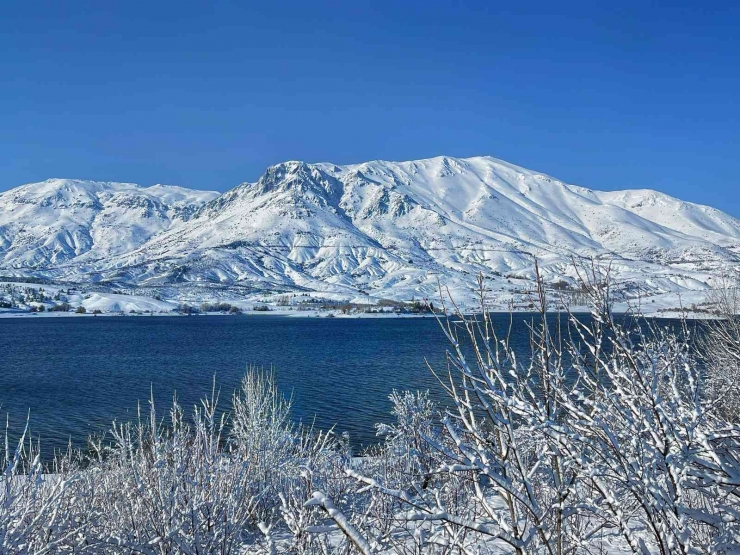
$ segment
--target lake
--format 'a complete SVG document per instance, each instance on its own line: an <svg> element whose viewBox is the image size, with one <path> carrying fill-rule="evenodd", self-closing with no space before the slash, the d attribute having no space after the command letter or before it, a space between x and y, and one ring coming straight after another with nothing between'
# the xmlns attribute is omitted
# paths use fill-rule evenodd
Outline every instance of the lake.
<svg viewBox="0 0 740 555"><path fill-rule="evenodd" d="M314 318L256 315L251 316L0 318L0 414L8 413L13 431L21 431L29 411L32 434L40 439L45 459L71 441L77 446L84 446L88 435L108 431L113 420L134 420L139 401L145 410L152 390L160 416L165 416L175 391L183 407L191 413L193 405L210 392L214 375L221 392L221 407L229 409L231 397L249 365L274 370L280 390L293 398L295 418L323 429L336 425L336 432L348 432L355 447L376 442L375 423L390 421L388 395L395 389L428 389L439 399L440 388L426 366L425 357L434 367L444 368L444 353L448 346L435 318ZM515 314L513 348L526 353L529 344L525 321L532 321L532 314ZM503 331L508 327L509 315L498 315Z"/></svg>

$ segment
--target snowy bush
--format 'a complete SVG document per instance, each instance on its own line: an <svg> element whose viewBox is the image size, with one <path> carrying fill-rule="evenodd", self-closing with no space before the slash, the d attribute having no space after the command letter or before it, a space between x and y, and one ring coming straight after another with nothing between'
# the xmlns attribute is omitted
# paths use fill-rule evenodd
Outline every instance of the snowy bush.
<svg viewBox="0 0 740 555"><path fill-rule="evenodd" d="M241 390L234 395L230 431L225 416L218 417L218 394L216 388L188 420L176 399L165 424L157 418L152 400L149 411L135 422L113 425L112 444L106 447L100 439L91 443L96 456L83 467L74 463L73 456L58 457L52 473L43 473L37 451L27 446L23 436L13 452L6 445L5 470L0 498L0 545L2 553L100 552L113 553L240 553L246 545L258 545L277 522L291 524L296 534L308 535L303 529L317 520L302 506L316 488L341 495L349 480L342 472L348 465L348 449L331 435L296 426L289 418L290 404L281 397L270 376L251 371L244 379ZM298 518L290 514L297 506Z"/></svg>
<svg viewBox="0 0 740 555"><path fill-rule="evenodd" d="M593 324L585 325L572 316L566 329L550 329L545 310L547 305L541 281L535 302L540 308L539 323L531 325L532 352L526 365L521 365L506 338L497 336L488 313L470 318L457 311L455 320L462 322L461 328L449 319L440 320L452 348L447 373L438 375L455 407L442 417L443 437L424 437L440 456L433 485L421 474L400 488L377 475L348 471L360 483L406 506L406 522L417 522L425 535L418 543L419 550L453 546L461 551L487 548L516 553L552 553L597 552L612 544L627 553L730 553L740 544L740 430L717 416L703 396L702 380L690 347L687 329L677 334L619 324L610 312L608 283L592 272L583 279L593 307ZM452 504L444 481L461 477L467 503ZM473 345L472 360L462 350L463 340Z"/></svg>
<svg viewBox="0 0 740 555"><path fill-rule="evenodd" d="M80 489L79 476L71 452L57 457L52 474L44 474L40 461L38 448L30 441L27 425L15 447L11 449L8 438L9 434L6 426L3 456L3 473L0 479L0 553L29 553L42 554L85 549L88 523L94 511L82 503L78 495Z"/></svg>
<svg viewBox="0 0 740 555"><path fill-rule="evenodd" d="M721 275L717 280L708 300L718 317L706 321L700 340L700 353L706 366L708 398L714 403L717 411L721 416L736 423L740 423L740 281L736 275Z"/></svg>

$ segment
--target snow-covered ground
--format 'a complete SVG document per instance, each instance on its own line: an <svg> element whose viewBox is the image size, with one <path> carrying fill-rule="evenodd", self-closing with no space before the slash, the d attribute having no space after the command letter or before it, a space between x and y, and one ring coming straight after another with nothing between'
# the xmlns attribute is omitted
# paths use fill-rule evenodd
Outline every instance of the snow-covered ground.
<svg viewBox="0 0 740 555"><path fill-rule="evenodd" d="M361 304L346 304L335 299L325 299L320 296L264 295L252 295L241 298L222 293L218 297L206 296L195 302L192 294L180 299L162 300L148 296L95 291L88 290L84 287L71 288L54 285L18 282L0 283L0 318L19 317L47 318L52 317L82 317L95 315L168 316L179 316L185 305L201 313L201 302L223 302L236 307L245 315L261 316L368 318L429 317L429 313L413 313L411 303L399 304L391 307L378 305L363 298ZM618 312L630 311L649 317L678 318L705 318L711 316L701 309L706 306L707 292L702 290L658 294L614 303L614 310ZM492 295L487 308L493 312L525 312L531 310L529 294L501 293ZM587 311L588 307L562 300L561 291L550 291L552 311L562 310L566 307L576 312ZM66 302L70 307L64 311L52 311L53 307ZM79 306L86 308L84 315L76 312ZM429 299L433 305L440 306L438 299ZM14 305L11 307L1 307L3 302ZM227 314L210 310L207 314ZM477 306L472 305L467 308L473 312ZM37 311L40 306L44 307L42 312ZM41 294L45 300L38 300Z"/></svg>

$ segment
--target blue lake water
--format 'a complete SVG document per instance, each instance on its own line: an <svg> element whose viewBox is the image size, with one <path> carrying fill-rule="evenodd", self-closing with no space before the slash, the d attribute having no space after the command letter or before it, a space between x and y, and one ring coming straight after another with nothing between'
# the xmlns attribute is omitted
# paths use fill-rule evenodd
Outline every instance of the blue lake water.
<svg viewBox="0 0 740 555"><path fill-rule="evenodd" d="M249 365L273 369L282 392L293 398L295 418L325 429L335 425L337 432L348 432L355 446L376 442L375 423L390 421L388 395L395 389L429 389L437 398L441 389L425 364L425 358L435 367L444 369L444 354L448 346L435 318L386 318L380 319L298 318L264 315L254 316L17 318L0 320L0 415L9 414L12 430L22 429L29 411L32 434L40 439L45 458L71 441L78 446L84 446L88 435L108 431L113 420L134 420L139 401L145 409L151 389L161 416L165 416L174 392L187 411L210 391L214 374L221 392L221 406L228 410L231 396ZM528 351L528 336L525 324L533 315L515 315L513 345L518 351ZM499 315L502 330L508 327L509 315Z"/></svg>

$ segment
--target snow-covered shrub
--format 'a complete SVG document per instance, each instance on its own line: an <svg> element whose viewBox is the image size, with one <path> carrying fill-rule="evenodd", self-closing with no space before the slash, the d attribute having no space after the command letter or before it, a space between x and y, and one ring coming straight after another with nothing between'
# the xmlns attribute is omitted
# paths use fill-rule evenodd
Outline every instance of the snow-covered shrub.
<svg viewBox="0 0 740 555"><path fill-rule="evenodd" d="M469 487L471 472L447 473L440 470L446 467L447 460L439 445L453 446L442 430L439 410L429 399L428 392L393 392L390 397L395 424L378 425L378 434L385 436L385 441L367 454L360 463L347 470L347 474L365 485L360 491L362 495L368 496L364 504L370 517L364 521L355 520L374 551L398 553L443 553L464 546L475 548L470 539L474 536L465 529L448 527L448 532L453 532L454 540L439 534L435 528L435 518L426 518L443 510L470 516L478 510L477 502Z"/></svg>
<svg viewBox="0 0 740 555"><path fill-rule="evenodd" d="M705 321L699 343L699 353L706 365L708 398L713 401L720 415L736 423L740 423L740 280L735 275L722 275L717 280L708 300L718 318Z"/></svg>
<svg viewBox="0 0 740 555"><path fill-rule="evenodd" d="M6 426L3 456L2 476L0 480L0 553L30 553L39 554L65 552L83 553L90 550L85 539L89 523L94 514L79 495L79 473L71 452L58 456L53 475L44 473L40 461L38 448L30 441L27 424L14 450L10 448L8 430Z"/></svg>
<svg viewBox="0 0 740 555"><path fill-rule="evenodd" d="M316 489L323 491L338 501L343 500L352 489L350 481L343 473L350 463L351 454L346 440L338 440L334 435L294 424L290 414L291 402L281 396L271 374L266 374L252 370L245 376L240 391L234 395L231 436L230 440L231 456L249 468L251 473L250 483L255 501L253 515L268 544L273 544L272 531L286 527L292 539L283 538L281 547L290 546L291 552L310 553L325 542L324 533L310 534L309 529L317 533L321 518L315 510L305 506L306 501Z"/></svg>
<svg viewBox="0 0 740 555"><path fill-rule="evenodd" d="M7 449L0 494L0 553L60 553L65 552L178 554L241 553L248 545L257 550L273 543L271 531L279 527L282 543L298 553L304 544L312 549L326 542L326 534L315 528L323 520L316 509L304 506L313 491L320 489L341 499L350 489L351 481L343 472L349 463L349 446L332 435L295 425L290 418L290 404L281 397L271 376L250 370L233 399L231 418L218 412L218 394L215 388L188 419L175 398L166 421L157 416L152 399L148 410L134 422L113 425L111 445L99 440L91 442L94 458L76 464L81 455L72 453L57 457L53 467L44 472L35 448L21 439L15 452Z"/></svg>
<svg viewBox="0 0 740 555"><path fill-rule="evenodd" d="M169 426L158 421L152 402L148 419L140 419L137 423L117 425L112 432L115 444L108 454L84 475L97 490L97 506L101 514L95 534L96 540L110 548L119 548L125 552L188 553L235 553L248 536L254 510L257 503L252 470L246 463L230 456L225 435L225 419L217 417L217 397L215 393L195 409L192 423L188 423L176 400L171 408Z"/></svg>
<svg viewBox="0 0 740 555"><path fill-rule="evenodd" d="M610 312L609 284L594 272L584 277L582 287L593 305L592 324L584 324L571 314L569 326L551 328L546 312L547 303L541 281L535 303L540 309L539 322L531 325L531 355L523 365L505 337L499 337L485 308L478 317L468 317L453 307L454 319L440 319L451 348L446 375L439 374L454 406L442 417L443 436L424 436L424 440L439 454L432 484L421 473L399 486L392 477L349 469L358 482L405 507L404 518L418 551L501 549L517 553L546 553L597 552L612 544L634 553L730 553L740 542L740 430L718 416L703 396L702 375L691 350L687 328L677 333L620 323ZM448 481L456 478L464 504L449 496ZM461 347L466 340L473 348L471 359ZM485 307L484 288L481 280L481 307Z"/></svg>
<svg viewBox="0 0 740 555"><path fill-rule="evenodd" d="M399 392L395 391L389 396L392 406L392 414L396 419L395 424L381 424L377 426L378 434L385 437L385 441L382 447L383 454L393 460L400 470L410 475L427 475L434 470L436 453L427 439L437 437L439 433L438 419L438 412L434 404L429 398L428 392Z"/></svg>
<svg viewBox="0 0 740 555"><path fill-rule="evenodd" d="M217 417L218 395L216 391L194 411L192 422L188 424L176 400L170 412L170 422L166 427L158 423L152 402L148 419L137 423L120 425L113 430L115 446L86 476L98 486L101 517L96 537L107 546L136 552L179 553L238 553L246 545L272 541L269 532L279 522L289 522L299 529L304 524L290 514L294 499L300 499L300 508L316 488L335 491L337 482L348 482L342 473L347 457L331 434L317 433L293 424L290 418L290 403L283 399L270 375L250 371L244 379L241 390L234 395L229 432L226 416ZM305 527L313 522L307 515Z"/></svg>

